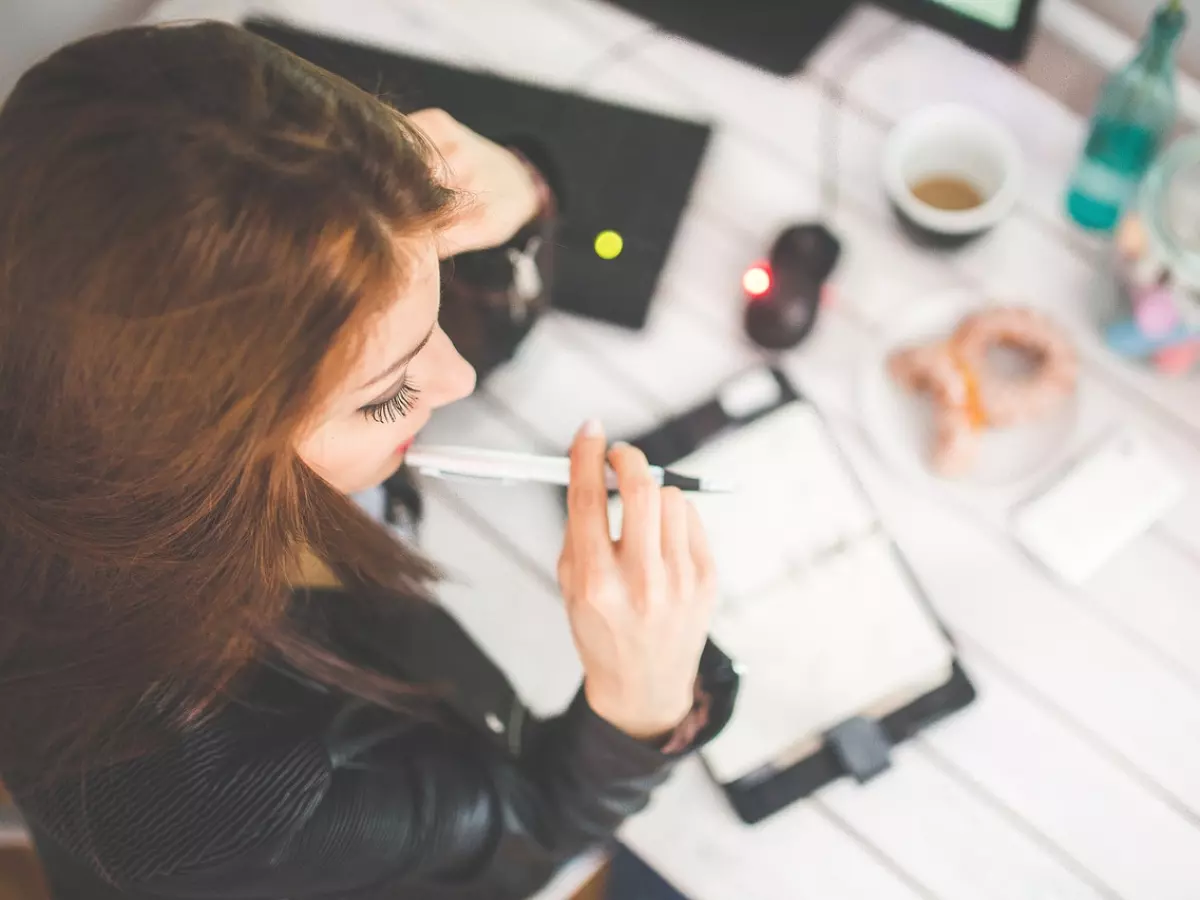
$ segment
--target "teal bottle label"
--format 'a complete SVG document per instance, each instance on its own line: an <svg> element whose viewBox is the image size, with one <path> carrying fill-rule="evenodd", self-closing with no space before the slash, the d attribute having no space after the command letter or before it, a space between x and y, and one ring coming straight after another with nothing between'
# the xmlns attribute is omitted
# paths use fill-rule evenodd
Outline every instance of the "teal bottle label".
<svg viewBox="0 0 1200 900"><path fill-rule="evenodd" d="M1141 181L1157 154L1160 142L1158 132L1130 122L1100 118L1095 123L1084 154L1074 175L1068 197L1068 210L1073 219L1086 228L1107 231L1115 227L1123 211L1134 199Z"/></svg>
<svg viewBox="0 0 1200 900"><path fill-rule="evenodd" d="M1135 197L1138 187L1138 181L1093 160L1085 160L1078 166L1072 186L1072 193L1084 195L1092 202L1100 205L1113 207L1120 210Z"/></svg>

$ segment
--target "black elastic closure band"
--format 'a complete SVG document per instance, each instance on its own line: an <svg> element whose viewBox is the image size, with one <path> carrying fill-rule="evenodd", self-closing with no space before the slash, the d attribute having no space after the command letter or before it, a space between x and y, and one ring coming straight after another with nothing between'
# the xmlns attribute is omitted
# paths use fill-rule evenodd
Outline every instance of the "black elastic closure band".
<svg viewBox="0 0 1200 900"><path fill-rule="evenodd" d="M852 775L861 785L890 768L890 756L891 742L880 723L857 715L838 725L826 734L826 741L847 773Z"/></svg>

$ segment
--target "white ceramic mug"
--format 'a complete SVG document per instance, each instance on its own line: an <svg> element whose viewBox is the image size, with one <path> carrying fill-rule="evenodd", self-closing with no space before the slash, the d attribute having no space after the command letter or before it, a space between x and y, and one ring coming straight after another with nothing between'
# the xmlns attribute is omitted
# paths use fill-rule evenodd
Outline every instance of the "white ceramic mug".
<svg viewBox="0 0 1200 900"><path fill-rule="evenodd" d="M885 188L897 216L913 238L923 244L946 247L959 246L990 230L1012 211L1021 193L1023 178L1023 161L1020 147L1013 135L997 120L973 108L953 103L925 108L899 123L890 133L884 151L883 173ZM964 210L941 209L926 203L913 194L914 187L934 177L960 178L976 189L984 200L980 205Z"/></svg>

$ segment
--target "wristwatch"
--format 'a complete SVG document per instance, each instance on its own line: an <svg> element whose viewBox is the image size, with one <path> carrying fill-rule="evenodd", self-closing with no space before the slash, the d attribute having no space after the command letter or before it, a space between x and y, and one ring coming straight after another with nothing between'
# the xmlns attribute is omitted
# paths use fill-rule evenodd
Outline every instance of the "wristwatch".
<svg viewBox="0 0 1200 900"><path fill-rule="evenodd" d="M442 327L458 349L476 370L480 383L498 366L511 359L543 310L550 305L555 238L558 220L559 198L540 168L531 162L530 151L536 158L537 150L509 146L510 151L527 167L538 196L537 214L508 241L499 247L461 254L443 262Z"/></svg>
<svg viewBox="0 0 1200 900"><path fill-rule="evenodd" d="M537 204L534 217L514 238L504 249L507 258L512 268L508 297L510 315L515 323L522 323L528 317L531 306L543 296L545 287L538 263L538 254L543 244L542 230L530 227L546 219L553 219L556 213L554 194L542 173L521 150L509 146L509 150L522 163L530 177L537 195Z"/></svg>

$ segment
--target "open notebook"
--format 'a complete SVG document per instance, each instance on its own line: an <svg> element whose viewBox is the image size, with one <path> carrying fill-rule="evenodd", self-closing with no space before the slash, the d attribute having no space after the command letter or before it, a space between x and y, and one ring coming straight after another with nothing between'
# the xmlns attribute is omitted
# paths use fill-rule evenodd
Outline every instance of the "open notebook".
<svg viewBox="0 0 1200 900"><path fill-rule="evenodd" d="M707 765L721 784L784 768L818 750L826 731L855 716L883 717L950 681L954 662L953 649L909 577L877 515L836 446L823 419L810 404L796 400L722 436L671 466L678 472L734 482L740 489L732 495L699 495L693 498L707 527L717 561L722 597L711 636L722 649L744 667L737 709L727 729L703 751ZM614 498L610 519L615 534L620 531L620 502Z"/></svg>

